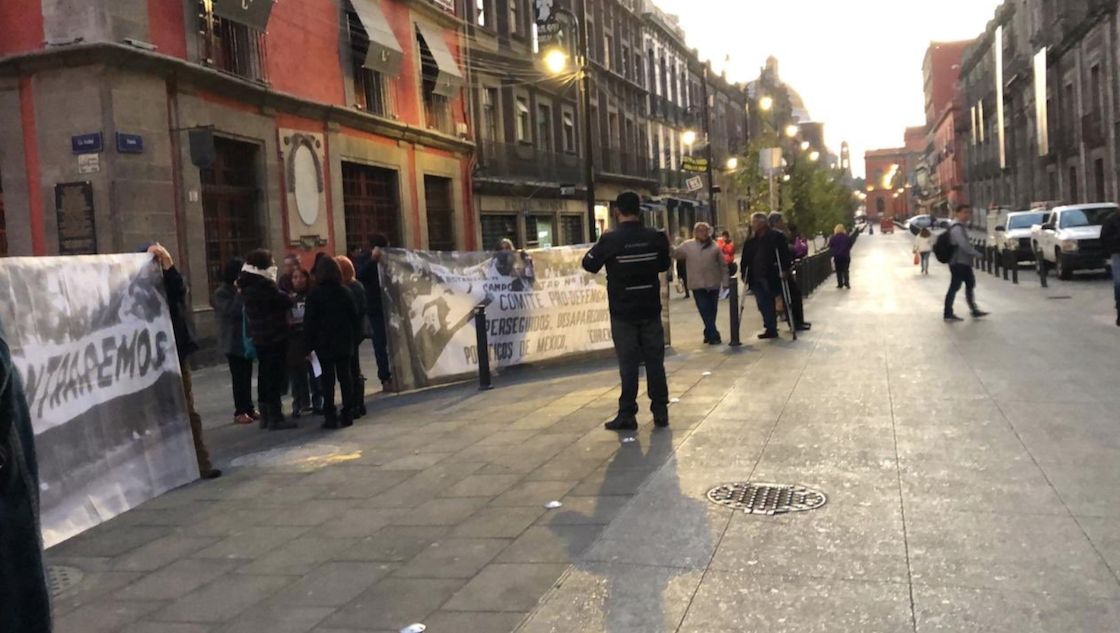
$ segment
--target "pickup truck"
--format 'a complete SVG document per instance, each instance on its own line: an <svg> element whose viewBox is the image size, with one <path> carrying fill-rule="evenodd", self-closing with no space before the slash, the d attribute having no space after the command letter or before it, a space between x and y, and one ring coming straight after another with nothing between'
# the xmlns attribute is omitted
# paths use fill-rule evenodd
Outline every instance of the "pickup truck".
<svg viewBox="0 0 1120 633"><path fill-rule="evenodd" d="M1048 209L1035 209L1030 211L1002 212L995 219L993 224L990 220L989 241L1000 255L1005 251L1011 251L1015 253L1015 262L1035 261L1035 252L1032 246L1032 227L1044 223L1049 213Z"/></svg>
<svg viewBox="0 0 1120 633"><path fill-rule="evenodd" d="M1101 269L1107 267L1109 256L1100 239L1102 224L1106 218L1120 210L1120 206L1110 203L1058 206L1048 213L1043 222L1031 228L1031 244L1041 266L1053 266L1061 280L1071 279L1075 270L1086 269Z"/></svg>

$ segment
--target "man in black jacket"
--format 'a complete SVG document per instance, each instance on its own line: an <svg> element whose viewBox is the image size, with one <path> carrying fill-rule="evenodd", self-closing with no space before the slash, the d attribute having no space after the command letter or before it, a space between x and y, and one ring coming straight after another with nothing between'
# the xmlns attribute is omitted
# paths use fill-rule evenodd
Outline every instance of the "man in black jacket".
<svg viewBox="0 0 1120 633"><path fill-rule="evenodd" d="M354 262L358 272L358 279L364 284L367 294L368 319L371 327L371 337L378 369L378 377L384 391L389 392L398 390L392 380L391 368L388 356L386 323L385 323L379 274L380 261L383 248L389 247L389 239L383 234L376 234L370 238L370 249L368 253L364 253Z"/></svg>
<svg viewBox="0 0 1120 633"><path fill-rule="evenodd" d="M759 310L763 318L764 332L757 337L764 340L778 338L777 319L775 300L780 293L782 280L787 278L791 265L790 255L787 241L783 234L771 228L766 214L757 213L752 216L753 236L744 243L740 264L743 279L754 296Z"/></svg>
<svg viewBox="0 0 1120 633"><path fill-rule="evenodd" d="M213 479L221 476L221 471L213 467L203 439L202 420L196 410L193 395L193 381L188 359L199 347L187 321L187 287L181 275L175 266L172 257L166 249L157 243L141 249L154 256L161 266L171 322L181 369L181 373L189 421L195 447L200 475L203 479Z"/></svg>
<svg viewBox="0 0 1120 633"><path fill-rule="evenodd" d="M1112 274L1114 286L1114 295L1117 312L1116 324L1120 327L1120 211L1116 211L1109 216L1102 225L1101 238L1102 242L1111 255Z"/></svg>
<svg viewBox="0 0 1120 633"><path fill-rule="evenodd" d="M618 228L605 234L584 257L582 267L593 274L606 267L608 280L608 293L613 338L619 363L622 389L617 417L605 425L607 430L622 431L637 429L639 366L643 360L646 367L648 393L655 425L662 428L669 426L667 381L664 365L664 331L661 318L662 310L659 274L670 268L670 252L668 238L664 233L642 226L640 219L641 201L636 193L628 191L619 195L616 201Z"/></svg>

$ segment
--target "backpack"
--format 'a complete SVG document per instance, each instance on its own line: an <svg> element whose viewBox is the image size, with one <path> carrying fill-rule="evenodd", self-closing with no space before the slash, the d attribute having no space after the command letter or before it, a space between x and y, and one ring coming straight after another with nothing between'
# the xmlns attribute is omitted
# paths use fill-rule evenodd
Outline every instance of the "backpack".
<svg viewBox="0 0 1120 633"><path fill-rule="evenodd" d="M932 250L937 260L942 263L948 264L952 258L957 247L953 244L951 236L952 226L950 229L940 234L933 245Z"/></svg>

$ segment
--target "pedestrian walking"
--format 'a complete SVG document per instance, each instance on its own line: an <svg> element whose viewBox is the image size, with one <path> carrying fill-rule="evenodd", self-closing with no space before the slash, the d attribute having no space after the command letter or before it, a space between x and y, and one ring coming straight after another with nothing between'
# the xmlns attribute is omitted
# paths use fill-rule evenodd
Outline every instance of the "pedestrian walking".
<svg viewBox="0 0 1120 633"><path fill-rule="evenodd" d="M370 254L360 266L355 262L358 267L358 278L363 284L366 290L368 317L370 331L378 372L378 379L384 392L394 392L398 389L393 381L388 354L388 344L379 274L383 248L389 248L390 243L386 235L376 234L370 238Z"/></svg>
<svg viewBox="0 0 1120 633"><path fill-rule="evenodd" d="M621 391L617 416L605 425L606 430L624 431L637 429L639 367L644 362L646 368L647 390L655 426L663 428L669 425L667 380L664 365L665 338L663 326L659 275L669 269L671 262L668 237L664 233L643 226L641 222L641 199L634 191L625 191L616 198L615 211L618 226L615 230L605 233L581 261L584 269L594 274L606 267L613 340L619 364Z"/></svg>
<svg viewBox="0 0 1120 633"><path fill-rule="evenodd" d="M351 364L351 379L353 383L353 397L351 401L342 404L350 409L354 419L362 418L366 413L366 407L364 401L365 378L360 365L360 343L369 337L370 324L366 318L361 318L355 336L354 348L350 358ZM340 268L343 284L350 292L359 315L368 315L368 301L364 285L356 279L356 273L353 263L347 256L337 256L336 260Z"/></svg>
<svg viewBox="0 0 1120 633"><path fill-rule="evenodd" d="M807 331L811 329L812 323L806 321L804 315L803 297L795 276L791 273L784 279L789 290L789 305L786 306L790 313L795 330L800 331ZM781 234L786 238L786 247L793 261L800 258L796 254L801 251L792 232L788 232L782 213L774 212L768 218L772 230ZM807 245L802 238L803 247L806 254L808 249Z"/></svg>
<svg viewBox="0 0 1120 633"><path fill-rule="evenodd" d="M214 304L219 323L219 348L226 357L230 373L235 411L233 421L237 424L249 424L261 418L255 407L252 395L252 378L255 355L255 350L245 337L246 328L244 310L244 301L236 285L237 279L244 264L243 260L236 258L229 261L223 269L222 283L215 292Z"/></svg>
<svg viewBox="0 0 1120 633"><path fill-rule="evenodd" d="M221 476L221 471L213 467L204 441L201 416L196 411L193 395L193 385L192 374L188 359L199 347L186 317L187 311L187 286L168 251L159 243L142 245L141 251L151 254L161 267L172 327L180 366L187 412L201 479L213 479Z"/></svg>
<svg viewBox="0 0 1120 633"><path fill-rule="evenodd" d="M290 326L286 362L292 399L292 418L298 418L310 411L321 410L321 402L322 396L316 378L306 357L304 334L304 322L307 296L314 284L309 272L298 266L291 275L292 299L292 306L289 313L289 322Z"/></svg>
<svg viewBox="0 0 1120 633"><path fill-rule="evenodd" d="M1120 326L1120 211L1115 211L1103 221L1101 233L1101 241L1111 256L1111 272L1113 281L1115 306L1117 310L1116 326Z"/></svg>
<svg viewBox="0 0 1120 633"><path fill-rule="evenodd" d="M914 239L913 250L921 266L920 271L922 275L929 275L929 262L933 244L932 239L932 234L928 227L922 229Z"/></svg>
<svg viewBox="0 0 1120 633"><path fill-rule="evenodd" d="M828 247L832 256L837 277L837 289L843 288L850 289L850 271L852 240L841 223L834 226L834 233L828 242Z"/></svg>
<svg viewBox="0 0 1120 633"><path fill-rule="evenodd" d="M361 318L354 296L342 282L342 271L335 259L327 257L321 259L314 269L315 286L307 297L304 316L304 350L309 356L313 351L321 368L320 378L324 402L324 418L323 429L335 429L351 426L353 421L350 405L355 399L351 356L356 352ZM335 392L336 381L341 395L341 411L336 407Z"/></svg>
<svg viewBox="0 0 1120 633"><path fill-rule="evenodd" d="M955 219L947 231L953 247L953 253L949 263L951 282L946 296L943 317L946 322L958 322L964 320L954 314L954 305L956 296L963 283L966 290L966 298L973 318L981 318L989 314L979 309L975 300L975 287L976 283L973 267L973 259L982 257L981 253L975 249L969 241L966 226L971 214L971 208L967 205L959 205L955 212Z"/></svg>
<svg viewBox="0 0 1120 633"><path fill-rule="evenodd" d="M784 235L772 229L765 213L755 213L752 217L753 236L744 243L740 264L741 276L749 291L755 298L758 309L763 318L764 330L757 338L764 340L778 338L777 315L775 303L776 298L782 294L782 281L787 279L792 264L787 242Z"/></svg>
<svg viewBox="0 0 1120 633"><path fill-rule="evenodd" d="M247 329L257 353L259 363L258 376L258 402L262 415L260 425L262 429L281 430L296 428L298 424L285 418L281 398L287 379L286 362L290 328L289 316L293 303L291 295L281 291L276 282L277 270L270 250L258 249L249 253L238 279L238 285L244 299Z"/></svg>
<svg viewBox="0 0 1120 633"><path fill-rule="evenodd" d="M0 631L50 633L52 626L50 598L43 556L39 503L40 484L31 418L19 374L13 365L2 322L0 324Z"/></svg>
<svg viewBox="0 0 1120 633"><path fill-rule="evenodd" d="M687 282L704 325L703 339L705 344L715 345L723 342L717 326L718 305L721 290L729 287L729 277L727 263L719 246L712 238L712 230L710 225L704 222L699 222L694 226L693 238L682 243L672 254L675 259L686 263Z"/></svg>

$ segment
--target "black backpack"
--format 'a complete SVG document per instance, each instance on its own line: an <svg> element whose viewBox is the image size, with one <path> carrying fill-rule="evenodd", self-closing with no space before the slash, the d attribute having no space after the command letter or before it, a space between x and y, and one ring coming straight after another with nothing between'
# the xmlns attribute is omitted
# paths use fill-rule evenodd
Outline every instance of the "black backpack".
<svg viewBox="0 0 1120 633"><path fill-rule="evenodd" d="M954 255L956 248L952 241L951 235L952 227L939 235L934 244L932 250L937 260L942 263L948 264Z"/></svg>

